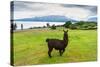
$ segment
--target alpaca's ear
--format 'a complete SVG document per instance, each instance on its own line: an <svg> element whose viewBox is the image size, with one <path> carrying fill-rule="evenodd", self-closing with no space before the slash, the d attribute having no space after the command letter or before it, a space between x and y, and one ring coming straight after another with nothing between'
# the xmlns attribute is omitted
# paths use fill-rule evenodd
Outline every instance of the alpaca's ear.
<svg viewBox="0 0 100 67"><path fill-rule="evenodd" d="M68 32L68 29L65 31Z"/></svg>
<svg viewBox="0 0 100 67"><path fill-rule="evenodd" d="M64 28L63 31L64 32L65 32Z"/></svg>
<svg viewBox="0 0 100 67"><path fill-rule="evenodd" d="M65 32L68 32L68 28L67 31Z"/></svg>

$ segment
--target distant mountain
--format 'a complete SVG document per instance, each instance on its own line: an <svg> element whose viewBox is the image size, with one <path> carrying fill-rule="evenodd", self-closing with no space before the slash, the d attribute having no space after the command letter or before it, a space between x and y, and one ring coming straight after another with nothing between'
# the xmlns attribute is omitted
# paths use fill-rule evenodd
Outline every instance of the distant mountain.
<svg viewBox="0 0 100 67"><path fill-rule="evenodd" d="M90 21L97 22L97 17L96 16L94 17L87 18L89 19L86 21Z"/></svg>
<svg viewBox="0 0 100 67"><path fill-rule="evenodd" d="M64 22L68 21L77 22L77 20L69 18L65 16L55 15L50 15L48 16L36 17L27 18L17 19L14 21L35 21L48 22Z"/></svg>

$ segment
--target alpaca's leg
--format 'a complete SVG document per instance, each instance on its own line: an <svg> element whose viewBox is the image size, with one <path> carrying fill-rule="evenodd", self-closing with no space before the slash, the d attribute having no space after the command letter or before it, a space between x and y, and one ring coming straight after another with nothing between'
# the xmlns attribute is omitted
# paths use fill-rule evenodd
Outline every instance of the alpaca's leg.
<svg viewBox="0 0 100 67"><path fill-rule="evenodd" d="M63 51L59 50L60 56L62 56L62 52Z"/></svg>
<svg viewBox="0 0 100 67"><path fill-rule="evenodd" d="M65 49L63 49L63 54L65 51Z"/></svg>
<svg viewBox="0 0 100 67"><path fill-rule="evenodd" d="M52 58L51 53L53 49L54 48L49 48L48 54L51 59L51 56Z"/></svg>
<svg viewBox="0 0 100 67"><path fill-rule="evenodd" d="M66 51L65 50L64 48L62 54Z"/></svg>

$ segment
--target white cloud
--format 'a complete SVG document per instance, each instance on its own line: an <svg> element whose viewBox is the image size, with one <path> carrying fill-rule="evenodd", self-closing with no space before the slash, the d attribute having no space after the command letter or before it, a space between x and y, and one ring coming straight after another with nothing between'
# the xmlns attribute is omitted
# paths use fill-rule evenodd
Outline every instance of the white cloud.
<svg viewBox="0 0 100 67"><path fill-rule="evenodd" d="M24 5L27 5L25 7L23 6L20 8L20 6L19 6L20 9L22 8L23 10L20 10L18 11L18 10L17 11L16 10L14 11L14 19L19 19L19 18L28 18L28 17L34 17L34 16L46 16L46 15L63 15L68 17L75 18L75 19L81 20L86 18L90 16L92 12L91 12L91 10L80 7L75 6L75 7L64 7L64 6L62 6L61 4L48 4L48 3L26 3ZM18 9L18 6L17 5L15 6L15 10L17 6L17 9ZM24 9L22 7L24 7L24 8L26 7L27 9ZM18 5L20 5L17 3ZM16 3L15 3L16 4ZM21 3L20 4L21 4Z"/></svg>

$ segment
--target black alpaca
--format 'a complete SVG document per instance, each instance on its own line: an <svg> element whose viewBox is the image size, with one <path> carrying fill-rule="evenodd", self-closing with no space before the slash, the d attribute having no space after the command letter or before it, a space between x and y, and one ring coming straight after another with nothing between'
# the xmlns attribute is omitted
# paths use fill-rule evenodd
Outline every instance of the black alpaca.
<svg viewBox="0 0 100 67"><path fill-rule="evenodd" d="M61 57L64 52L66 47L67 47L68 43L68 31L69 30L65 31L64 32L63 40L55 39L46 39L46 41L48 44L48 54L51 59L51 56L52 58L51 53L54 47L57 51L58 49Z"/></svg>

